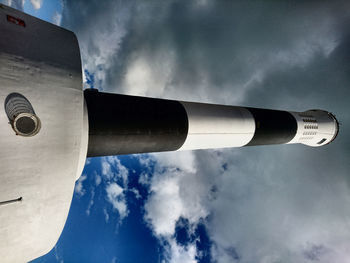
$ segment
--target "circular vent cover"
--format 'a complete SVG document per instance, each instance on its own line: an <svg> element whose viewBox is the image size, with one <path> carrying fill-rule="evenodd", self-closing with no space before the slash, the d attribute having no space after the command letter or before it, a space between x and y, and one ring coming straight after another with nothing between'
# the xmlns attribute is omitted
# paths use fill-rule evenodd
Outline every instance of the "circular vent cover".
<svg viewBox="0 0 350 263"><path fill-rule="evenodd" d="M13 123L13 127L16 133L16 134L24 136L32 136L38 133L41 127L39 118L35 115L27 113L21 113L15 118Z"/></svg>

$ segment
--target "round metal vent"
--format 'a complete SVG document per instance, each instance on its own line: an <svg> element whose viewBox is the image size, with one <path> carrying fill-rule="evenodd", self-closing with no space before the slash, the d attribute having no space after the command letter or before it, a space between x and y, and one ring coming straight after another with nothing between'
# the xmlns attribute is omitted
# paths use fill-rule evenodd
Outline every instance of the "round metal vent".
<svg viewBox="0 0 350 263"><path fill-rule="evenodd" d="M12 93L7 96L5 103L5 110L10 123L13 129L17 135L26 136L26 137L33 136L39 132L41 127L41 123L39 117L35 113L33 108L29 100L22 95L18 93Z"/></svg>

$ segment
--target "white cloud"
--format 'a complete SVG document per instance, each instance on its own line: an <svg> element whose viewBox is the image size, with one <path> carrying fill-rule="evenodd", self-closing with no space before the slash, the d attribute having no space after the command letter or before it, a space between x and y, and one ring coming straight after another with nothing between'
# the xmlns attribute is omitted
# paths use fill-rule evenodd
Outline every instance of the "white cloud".
<svg viewBox="0 0 350 263"><path fill-rule="evenodd" d="M91 195L89 203L87 208L85 212L86 212L87 216L89 216L91 212L91 209L94 204L95 190L95 189L93 186L91 189Z"/></svg>
<svg viewBox="0 0 350 263"><path fill-rule="evenodd" d="M123 188L127 188L128 178L129 173L128 168L121 164L120 160L115 156L108 156L106 158L110 165L112 165L117 171L118 172L114 175L118 178L121 179Z"/></svg>
<svg viewBox="0 0 350 263"><path fill-rule="evenodd" d="M169 263L195 263L197 262L196 258L197 252L195 244L191 244L186 247L177 244L175 240L171 239L169 242L169 247L167 247L167 253L169 257L168 260Z"/></svg>
<svg viewBox="0 0 350 263"><path fill-rule="evenodd" d="M91 158L86 158L85 165L89 165L91 162Z"/></svg>
<svg viewBox="0 0 350 263"><path fill-rule="evenodd" d="M57 25L59 26L61 25L62 15L62 14L56 11L53 15L52 18L52 22Z"/></svg>
<svg viewBox="0 0 350 263"><path fill-rule="evenodd" d="M145 186L150 184L151 175L145 172L142 172L140 175L138 182L143 185L145 185Z"/></svg>
<svg viewBox="0 0 350 263"><path fill-rule="evenodd" d="M107 195L108 193L108 198L111 200L115 199L117 197L123 193L123 188L122 188L118 185L116 183L112 183L108 185L106 189Z"/></svg>
<svg viewBox="0 0 350 263"><path fill-rule="evenodd" d="M310 251L311 244L325 248L318 256L320 262L346 262L350 255L346 252L349 247L345 241L345 236L350 234L343 217L350 216L350 211L340 210L343 205L349 202L349 190L340 185L344 183L335 181L328 174L313 173L312 169L307 170L296 168L286 171L285 164L288 160L292 162L297 162L299 167L306 167L311 160L301 161L295 152L286 149L271 151L268 157L259 156L258 161L254 166L245 163L234 165L228 158L229 169L219 176L217 197L210 203L210 209L214 216L208 226L211 237L217 245L214 253L219 262L228 262L229 254L225 251L233 246L241 258L240 262L274 262L278 261L291 262L308 262L305 251ZM244 162L246 155L236 156L240 162ZM279 164L273 161L278 157ZM250 157L255 159L256 153ZM333 195L337 192L337 198Z"/></svg>
<svg viewBox="0 0 350 263"><path fill-rule="evenodd" d="M154 154L149 157L157 160L154 170L154 173L150 182L150 188L151 194L145 205L146 215L146 219L151 223L156 235L163 236L172 236L175 232L175 225L178 219L182 217L189 219L190 223L197 223L201 218L205 218L209 213L204 204L210 196L212 185L211 180L205 177L210 177L210 174L203 176L198 175L198 169L196 166L196 157L194 152L188 151L184 152Z"/></svg>
<svg viewBox="0 0 350 263"><path fill-rule="evenodd" d="M121 221L128 215L128 211L126 202L125 197L123 193L123 188L121 188L118 184L114 183L110 183L106 188L107 200L109 202L112 204L113 208L117 210L119 214L120 221Z"/></svg>
<svg viewBox="0 0 350 263"><path fill-rule="evenodd" d="M215 244L212 248L212 256L220 262L232 262L237 258L242 262L308 262L313 258L317 258L319 262L346 262L350 257L347 251L350 249L347 238L350 233L346 220L350 215L350 211L342 208L350 203L350 193L346 181L346 168L337 168L338 175L336 181L331 172L320 173L304 167L320 165L320 161L316 156L300 159L300 148L291 146L279 146L275 148L256 148L218 151L202 151L192 152L187 165L180 162L181 169L175 169L176 165L171 155L165 154L160 157L150 184L151 194L145 206L146 218L158 238L166 238L169 242L174 241L175 223L181 217L188 218L192 224L198 223L200 219L210 215L211 220L205 222L210 237ZM287 163L297 163L298 167L286 170ZM324 164L319 168L325 171L334 169ZM169 251L169 258L176 258L173 254ZM306 153L311 152L315 149L306 149Z"/></svg>
<svg viewBox="0 0 350 263"><path fill-rule="evenodd" d="M33 8L37 10L41 8L43 3L43 0L30 0L31 4L32 4Z"/></svg>
<svg viewBox="0 0 350 263"><path fill-rule="evenodd" d="M74 191L79 197L83 196L85 193L85 189L83 187L83 183L87 178L87 176L85 175L81 175L83 176L80 176L76 183Z"/></svg>
<svg viewBox="0 0 350 263"><path fill-rule="evenodd" d="M164 93L164 89L171 83L172 79L172 72L174 71L175 63L175 53L169 45L163 50L157 50L155 58L154 56L151 61L146 54L141 51L140 50L140 54L135 54L135 58L131 58L132 61L126 73L123 85L124 89L130 94L141 95L145 96L150 95L149 92L154 96L162 96Z"/></svg>
<svg viewBox="0 0 350 263"><path fill-rule="evenodd" d="M121 180L122 187L126 188L127 187L129 171L128 170L125 166L121 164L120 160L115 156L107 156L109 157L105 157L101 158L101 166L102 174L106 179L108 181L112 180L113 181Z"/></svg>
<svg viewBox="0 0 350 263"><path fill-rule="evenodd" d="M157 153L153 153L149 155L151 160L156 161L156 165L155 170L161 170L163 166L164 167L171 168L175 168L179 169L184 172L191 173L192 173L196 172L195 157L194 153L190 151L184 151L182 152L177 152Z"/></svg>
<svg viewBox="0 0 350 263"><path fill-rule="evenodd" d="M57 263L64 263L64 259L63 261L62 257L58 251L59 249L58 250L57 245L55 245L54 248L54 252L55 258Z"/></svg>
<svg viewBox="0 0 350 263"><path fill-rule="evenodd" d="M12 0L5 0L1 2L4 3L6 5L11 6L12 4Z"/></svg>
<svg viewBox="0 0 350 263"><path fill-rule="evenodd" d="M107 211L106 207L105 209L104 207L103 211L105 218L105 222L108 223L109 221L109 217L110 217L108 212Z"/></svg>
<svg viewBox="0 0 350 263"><path fill-rule="evenodd" d="M85 212L89 216L91 212L91 209L95 203L95 188L102 184L105 188L106 199L112 206L113 210L117 211L119 215L119 222L120 224L129 213L125 196L124 191L128 191L128 177L129 173L127 168L121 164L120 160L116 157L104 157L99 160L101 160L101 175L94 171L94 186L91 187L91 196L87 208ZM75 192L80 196L84 195L86 191L83 187L83 181L86 180L87 176L83 174L76 183ZM105 207L103 211L105 218L106 223L108 223L110 218L109 213Z"/></svg>
<svg viewBox="0 0 350 263"><path fill-rule="evenodd" d="M25 0L4 0L0 2L4 3L6 5L10 6L21 11L23 11Z"/></svg>
<svg viewBox="0 0 350 263"><path fill-rule="evenodd" d="M142 198L142 197L139 192L136 188L133 188L129 190L134 193L136 199L138 199Z"/></svg>
<svg viewBox="0 0 350 263"><path fill-rule="evenodd" d="M180 176L174 171L170 172L173 176L170 177L164 174L159 175L151 184L151 195L148 200L145 206L146 214L146 219L151 222L154 229L156 235L170 236L174 234L176 222L183 213L184 205L179 195L179 191L178 180L177 176Z"/></svg>
<svg viewBox="0 0 350 263"><path fill-rule="evenodd" d="M101 181L102 181L101 176L96 173L95 176L95 185L98 186L100 185Z"/></svg>
<svg viewBox="0 0 350 263"><path fill-rule="evenodd" d="M193 228L197 225L202 218L206 218L209 212L202 203L207 200L207 196L210 191L210 187L201 182L196 174L195 159L194 152L183 152L159 154L150 155L149 158L157 161L154 168L154 173L149 183L151 193L145 205L145 219L149 224L154 233L158 238L167 240L168 244L166 256L169 262L196 262L195 257L197 254L195 243L185 247L177 244L174 236L176 223L182 217L188 219ZM143 158L142 163L148 163L144 158Z"/></svg>
<svg viewBox="0 0 350 263"><path fill-rule="evenodd" d="M120 224L129 213L125 196L124 191L128 191L128 179L129 171L125 166L121 164L120 160L115 156L109 156L101 158L101 171L103 176L102 178L96 174L95 179L95 184L96 186L100 185L103 179L105 184L107 185L105 189L106 193L106 198L109 203L111 203L114 210L118 211ZM105 219L107 223L110 217L106 210L104 210Z"/></svg>
<svg viewBox="0 0 350 263"><path fill-rule="evenodd" d="M108 162L106 158L102 158L101 163L101 169L102 175L103 175L108 179L110 180L113 176L113 172L112 172L110 163Z"/></svg>

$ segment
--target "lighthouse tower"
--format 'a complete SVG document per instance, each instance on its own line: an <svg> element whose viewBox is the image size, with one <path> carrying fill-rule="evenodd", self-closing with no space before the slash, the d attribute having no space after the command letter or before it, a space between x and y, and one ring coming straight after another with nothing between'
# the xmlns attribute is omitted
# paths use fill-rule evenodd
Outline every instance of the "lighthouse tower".
<svg viewBox="0 0 350 263"><path fill-rule="evenodd" d="M338 122L332 113L321 110L308 110L304 112L295 112L197 103L149 98L103 93L93 89L83 91L80 52L76 36L71 32L0 4L0 102L3 106L0 112L0 252L1 262L26 262L49 252L56 243L62 231L68 214L76 180L81 174L87 156L98 156L139 153L278 144L290 144L297 143L315 147L323 146L333 141L337 135L339 128Z"/></svg>

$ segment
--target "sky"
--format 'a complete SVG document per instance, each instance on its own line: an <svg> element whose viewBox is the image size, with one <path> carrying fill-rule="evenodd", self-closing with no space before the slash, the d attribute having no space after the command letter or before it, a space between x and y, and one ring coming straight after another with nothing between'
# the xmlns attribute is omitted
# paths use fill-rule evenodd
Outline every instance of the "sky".
<svg viewBox="0 0 350 263"><path fill-rule="evenodd" d="M332 144L314 149L303 145L282 145L107 157L87 159L82 175L76 184L70 212L60 239L50 253L31 262L168 262L172 263L203 262L278 263L301 262L331 262L344 263L350 261L350 124L350 3L346 1L251 1L173 0L165 1L31 0L2 1L33 15L71 30L77 34L81 51L84 76L84 88L95 88L107 92L193 101L296 111L323 109L333 112L341 123L339 136Z"/></svg>

